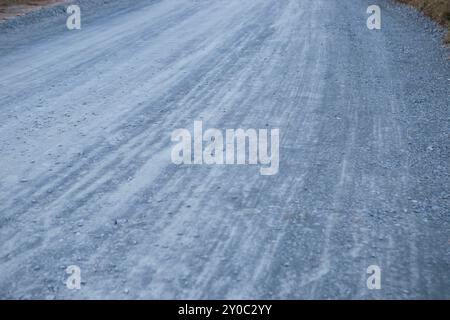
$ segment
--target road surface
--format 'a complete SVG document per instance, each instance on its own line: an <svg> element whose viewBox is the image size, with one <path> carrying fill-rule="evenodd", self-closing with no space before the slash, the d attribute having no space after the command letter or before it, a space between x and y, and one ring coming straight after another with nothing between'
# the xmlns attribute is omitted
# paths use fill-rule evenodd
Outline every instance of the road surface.
<svg viewBox="0 0 450 320"><path fill-rule="evenodd" d="M377 1L382 10L382 30L368 30L366 9L373 1L286 0L222 1L81 1L82 30L68 30L62 6L42 10L0 25L0 297L4 299L104 299L357 299L450 298L450 118L449 114L450 76L449 51L442 47L436 25L407 8L386 0ZM278 175L262 176L257 166L174 165L171 160L171 132L179 128L192 129L195 120L203 121L204 128L280 128L280 167ZM381 268L381 290L368 290L366 269L373 264ZM81 269L81 290L68 290L66 268L73 265Z"/></svg>

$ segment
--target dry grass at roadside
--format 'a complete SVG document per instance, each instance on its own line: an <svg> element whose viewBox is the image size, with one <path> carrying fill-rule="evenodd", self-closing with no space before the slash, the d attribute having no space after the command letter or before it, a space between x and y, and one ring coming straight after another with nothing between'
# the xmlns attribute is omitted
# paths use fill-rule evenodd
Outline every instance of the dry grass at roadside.
<svg viewBox="0 0 450 320"><path fill-rule="evenodd" d="M412 5L416 7L430 17L442 25L446 26L449 30L446 39L445 38L446 43L450 43L450 4L450 0L399 0L400 2Z"/></svg>
<svg viewBox="0 0 450 320"><path fill-rule="evenodd" d="M32 10L40 7L44 5L53 4L62 1L58 0L0 0L0 20L3 20L9 17L24 14Z"/></svg>

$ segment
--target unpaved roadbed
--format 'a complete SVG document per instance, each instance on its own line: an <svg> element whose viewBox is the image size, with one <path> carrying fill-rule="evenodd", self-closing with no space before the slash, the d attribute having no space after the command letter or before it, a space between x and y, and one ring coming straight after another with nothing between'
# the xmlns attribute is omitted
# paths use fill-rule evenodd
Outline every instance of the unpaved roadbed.
<svg viewBox="0 0 450 320"><path fill-rule="evenodd" d="M124 1L92 2L82 10L82 30L67 31L64 12L43 17L34 14L0 26L0 106L0 213L0 297L5 299L20 298L151 298L158 299L279 298L368 299L377 298L450 298L450 234L449 118L450 74L447 50L426 31L428 20L411 18L416 13L391 1L379 1L383 11L383 30L372 32L366 26L368 1L273 1L183 1ZM205 128L280 128L280 172L274 176L261 176L256 166L175 166L170 160L172 130L192 127L195 120L202 120ZM382 267L382 290L367 290L366 271L369 265ZM69 264L81 267L82 289L70 291L65 284Z"/></svg>

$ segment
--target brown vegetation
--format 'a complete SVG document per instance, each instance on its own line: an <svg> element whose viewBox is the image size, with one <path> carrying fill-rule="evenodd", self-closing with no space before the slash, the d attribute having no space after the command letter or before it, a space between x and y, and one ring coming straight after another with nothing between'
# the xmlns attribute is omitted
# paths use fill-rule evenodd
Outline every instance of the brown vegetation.
<svg viewBox="0 0 450 320"><path fill-rule="evenodd" d="M401 2L406 3L412 5L416 7L430 17L442 25L446 26L450 30L450 0L398 0ZM450 44L450 31L447 35L446 42Z"/></svg>
<svg viewBox="0 0 450 320"><path fill-rule="evenodd" d="M62 1L56 0L0 0L0 20L2 20L12 16L20 15L45 5L56 3Z"/></svg>

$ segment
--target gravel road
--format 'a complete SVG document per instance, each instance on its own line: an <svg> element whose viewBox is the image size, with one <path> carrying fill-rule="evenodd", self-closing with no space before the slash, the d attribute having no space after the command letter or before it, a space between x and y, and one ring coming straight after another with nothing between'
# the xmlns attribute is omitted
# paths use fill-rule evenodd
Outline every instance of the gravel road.
<svg viewBox="0 0 450 320"><path fill-rule="evenodd" d="M82 30L67 30L64 6L49 8L0 24L0 297L4 299L377 299L450 299L450 53L440 43L441 32L434 24L408 8L387 0L376 0L382 10L382 30L370 30L366 27L368 0L262 0L96 1L81 1ZM174 165L171 160L171 131L180 128L193 129L194 120L202 120L204 128L280 128L280 166L278 175L262 176L256 166ZM66 268L71 265L81 267L81 290L68 290ZM366 285L368 265L381 267L381 290L369 290Z"/></svg>

